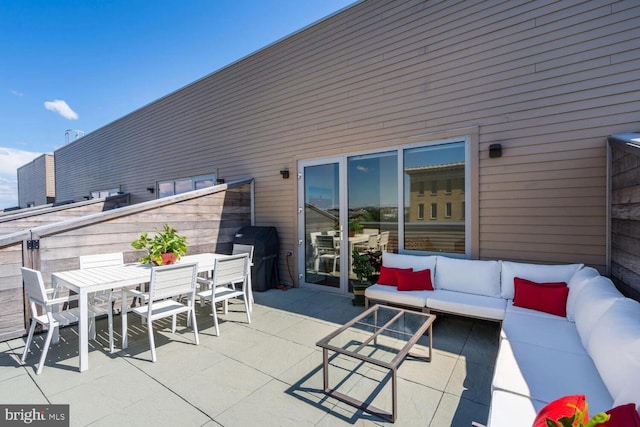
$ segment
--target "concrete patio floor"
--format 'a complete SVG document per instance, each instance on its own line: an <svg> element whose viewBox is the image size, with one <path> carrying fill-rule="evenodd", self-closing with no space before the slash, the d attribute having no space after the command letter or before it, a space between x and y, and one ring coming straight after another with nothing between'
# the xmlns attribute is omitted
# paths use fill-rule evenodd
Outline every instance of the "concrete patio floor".
<svg viewBox="0 0 640 427"><path fill-rule="evenodd" d="M303 289L273 290L256 294L251 324L247 324L242 303L232 303L228 315L221 314L221 337L215 337L209 306L199 311L200 346L194 345L192 330L180 319L177 334L171 334L169 321L159 324L155 334L158 357L157 363L151 363L146 328L141 326L137 318L130 317L130 347L125 351L120 350L120 316L115 317L116 354L108 353L106 320L98 321L99 341L90 341L89 371L78 372L77 328L64 328L59 343L51 346L43 374L34 374L45 335L37 335L25 365L19 363L26 339L22 338L0 343L0 404L70 404L70 426L294 426L393 425L388 422L326 396L322 391L322 352L314 343L364 310L351 304L351 298ZM398 374L398 426L470 426L472 421L487 422L490 398L490 386L499 340L499 324L453 316L439 315L434 325L434 357L430 363L409 359L402 364ZM330 383L341 391L387 410L391 410L391 384L384 372L373 366L341 357L331 357Z"/></svg>

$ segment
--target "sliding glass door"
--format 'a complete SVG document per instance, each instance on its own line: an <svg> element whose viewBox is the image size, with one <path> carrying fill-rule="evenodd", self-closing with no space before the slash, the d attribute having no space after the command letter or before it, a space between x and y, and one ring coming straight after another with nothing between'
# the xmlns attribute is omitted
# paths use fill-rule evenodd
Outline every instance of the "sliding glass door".
<svg viewBox="0 0 640 427"><path fill-rule="evenodd" d="M302 167L302 205L300 209L302 214L304 251L301 251L304 260L303 281L310 284L339 289L341 285L340 275L341 249L340 219L341 211L341 194L340 161L306 165Z"/></svg>
<svg viewBox="0 0 640 427"><path fill-rule="evenodd" d="M368 256L372 264L380 261L382 252L446 253L464 257L467 253L467 203L468 165L466 160L468 143L464 138L434 143L415 144L381 151L299 162L299 258L299 279L301 284L345 293L351 291L350 282L356 279L352 265L354 254Z"/></svg>

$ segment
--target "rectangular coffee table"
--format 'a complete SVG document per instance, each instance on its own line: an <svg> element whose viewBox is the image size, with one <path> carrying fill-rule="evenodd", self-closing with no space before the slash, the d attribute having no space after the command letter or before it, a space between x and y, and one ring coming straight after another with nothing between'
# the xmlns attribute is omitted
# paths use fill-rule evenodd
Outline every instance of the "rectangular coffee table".
<svg viewBox="0 0 640 427"><path fill-rule="evenodd" d="M397 413L397 370L408 355L430 361L432 356L432 325L435 319L434 315L379 305L375 305L315 344L323 349L323 382L324 392L328 395L365 411L395 423ZM357 359L389 370L391 375L392 391L392 412L388 412L337 391L329 386L328 370L329 366L328 355L329 351ZM427 356L410 353L411 348L428 330L429 346Z"/></svg>

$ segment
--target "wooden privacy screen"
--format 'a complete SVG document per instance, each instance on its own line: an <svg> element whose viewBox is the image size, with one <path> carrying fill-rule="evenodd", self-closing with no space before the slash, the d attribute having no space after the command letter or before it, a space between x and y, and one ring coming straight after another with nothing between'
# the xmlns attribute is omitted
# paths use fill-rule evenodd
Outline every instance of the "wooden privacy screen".
<svg viewBox="0 0 640 427"><path fill-rule="evenodd" d="M231 253L235 233L243 226L252 225L253 179L246 179L138 204L63 220L52 221L47 224L6 235L0 236L0 299L3 309L0 313L0 342L25 334L28 311L19 268L24 265L41 270L45 281L49 286L52 272L79 268L78 256L114 252L123 252L125 262L134 262L142 256L143 252L134 250L130 244L143 231L152 232L167 223L178 230L181 235L187 235L188 254L208 252Z"/></svg>
<svg viewBox="0 0 640 427"><path fill-rule="evenodd" d="M627 134L609 138L610 158L609 176L610 184L610 272L611 278L625 295L640 301L640 134Z"/></svg>

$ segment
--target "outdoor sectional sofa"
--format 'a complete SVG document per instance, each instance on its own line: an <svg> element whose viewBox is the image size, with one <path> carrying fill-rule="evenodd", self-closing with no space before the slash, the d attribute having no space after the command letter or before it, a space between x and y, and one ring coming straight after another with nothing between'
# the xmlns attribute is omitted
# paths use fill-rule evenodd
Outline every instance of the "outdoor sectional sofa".
<svg viewBox="0 0 640 427"><path fill-rule="evenodd" d="M372 301L493 320L501 322L501 337L492 383L492 396L488 423L489 427L531 426L538 412L548 403L567 395L585 394L590 416L626 403L634 403L637 411L640 406L640 303L623 296L609 279L600 275L597 270L580 264L562 265L544 265L503 261L468 260L438 256L424 256L384 253L382 277L365 291L366 307ZM408 283L412 277L406 269L418 272L430 269L428 274L433 290L403 290L430 286L426 284ZM541 310L550 304L552 312L557 309L557 299L562 301L566 316L550 314ZM397 286L383 285L394 271ZM514 293L518 295L519 306L514 305ZM559 293L564 288L565 304ZM534 305L537 309L522 307Z"/></svg>

